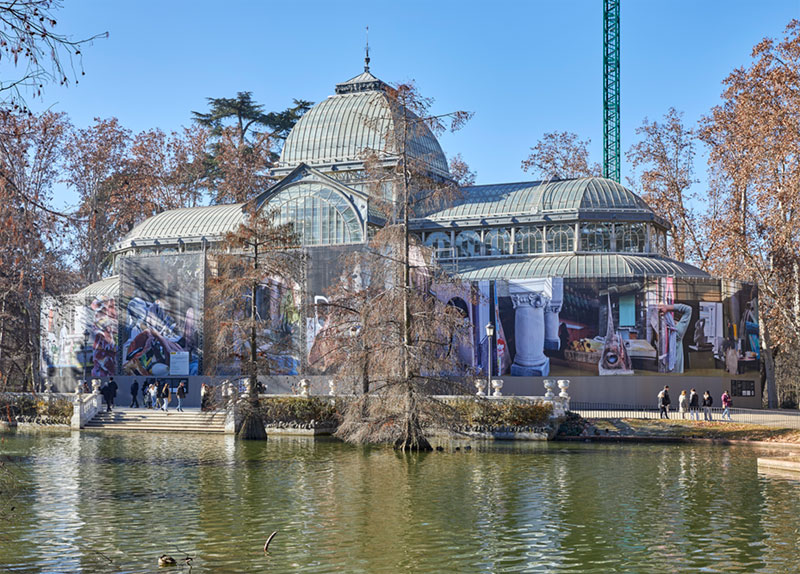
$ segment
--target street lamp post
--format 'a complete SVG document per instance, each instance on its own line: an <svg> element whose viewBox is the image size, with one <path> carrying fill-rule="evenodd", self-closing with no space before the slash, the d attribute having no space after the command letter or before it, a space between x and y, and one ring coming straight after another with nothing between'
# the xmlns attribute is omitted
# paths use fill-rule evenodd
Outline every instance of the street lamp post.
<svg viewBox="0 0 800 574"><path fill-rule="evenodd" d="M487 396L490 396L491 385L492 369L492 362L491 358L492 354L492 338L494 334L494 326L490 321L485 327L487 338Z"/></svg>

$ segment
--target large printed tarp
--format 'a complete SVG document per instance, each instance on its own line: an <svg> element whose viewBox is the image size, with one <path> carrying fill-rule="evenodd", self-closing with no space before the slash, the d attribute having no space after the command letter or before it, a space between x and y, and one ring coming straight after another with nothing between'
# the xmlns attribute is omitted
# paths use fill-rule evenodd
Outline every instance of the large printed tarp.
<svg viewBox="0 0 800 574"><path fill-rule="evenodd" d="M201 252L124 258L120 264L121 289L120 294L121 309L119 327L120 336L119 357L122 374L162 376L197 375L202 373L202 325L204 297L205 258Z"/></svg>
<svg viewBox="0 0 800 574"><path fill-rule="evenodd" d="M754 285L716 279L685 279L669 277L644 278L622 280L553 278L482 282L476 284L479 295L473 315L482 321L495 317L495 347L500 338L502 352L492 353L493 373L534 376L595 374L600 375L662 374L705 376L735 375L759 370L758 295ZM486 371L487 353L485 349L478 356L478 368ZM481 341L483 325L474 325L476 341Z"/></svg>
<svg viewBox="0 0 800 574"><path fill-rule="evenodd" d="M86 297L72 296L44 299L41 310L41 374L60 392L72 392L78 380L85 378L108 377L117 373L117 324L116 299L109 296L100 295Z"/></svg>

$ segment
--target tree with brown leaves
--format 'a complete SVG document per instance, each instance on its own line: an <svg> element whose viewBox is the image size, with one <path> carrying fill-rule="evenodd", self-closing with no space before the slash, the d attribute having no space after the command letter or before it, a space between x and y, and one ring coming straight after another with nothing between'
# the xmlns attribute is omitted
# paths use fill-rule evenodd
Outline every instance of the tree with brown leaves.
<svg viewBox="0 0 800 574"><path fill-rule="evenodd" d="M275 373L287 353L296 353L301 344L285 326L293 318L299 320L301 304L297 302L303 282L306 259L299 247L299 240L291 224L276 224L276 213L261 210L253 203L248 206L244 222L234 231L229 233L220 247L213 255L215 271L209 283L206 310L206 332L212 333L207 361L212 371L219 371L230 365L239 365L249 379L249 391L243 422L237 436L244 439L266 439L266 434L260 410L257 386L258 376Z"/></svg>
<svg viewBox="0 0 800 574"><path fill-rule="evenodd" d="M800 173L800 20L792 20L781 40L765 39L754 47L751 65L734 70L724 81L723 103L713 108L709 116L704 118L700 136L710 147L709 161L715 181L712 192L720 206L722 225L716 231L715 239L718 244L716 270L740 280L756 282L759 287L761 341L767 372L769 406L776 406L778 400L797 403L800 398L800 334Z"/></svg>
<svg viewBox="0 0 800 574"><path fill-rule="evenodd" d="M601 173L600 165L596 163L590 163L588 148L590 140L580 140L576 133L566 132L548 132L531 148L531 152L527 159L523 160L521 166L524 171L532 171L535 177L542 179L566 179L584 177L599 177Z"/></svg>
<svg viewBox="0 0 800 574"><path fill-rule="evenodd" d="M431 394L453 385L440 374L457 371L452 366L457 360L454 343L464 326L463 318L450 310L435 296L430 256L410 233L409 221L459 194L457 183L431 169L430 157L420 153L415 143L427 134L459 129L472 115L462 111L440 115L431 114L432 99L422 97L412 83L385 88L392 121L385 133L383 149L367 151L367 180L371 182L371 199L384 213L387 224L373 236L365 252L351 262L360 269L361 285L346 278L331 299L331 335L338 338L333 347L348 354L342 374L359 373L362 395L348 407L337 435L350 442L387 442L402 451L431 450L425 429L444 409L432 399ZM395 159L393 167L386 167L385 158Z"/></svg>
<svg viewBox="0 0 800 574"><path fill-rule="evenodd" d="M44 295L55 295L72 284L73 276L69 273L64 251L65 221L51 206L53 184L57 179L63 144L69 125L65 115L49 112L37 115L0 111L0 389L31 390L38 387L38 373L40 304Z"/></svg>
<svg viewBox="0 0 800 574"><path fill-rule="evenodd" d="M631 147L626 155L636 175L628 178L628 183L657 213L672 224L669 234L668 254L675 259L696 264L703 269L707 269L709 257L713 251L714 239L705 233L707 223L713 225L717 218L707 221L692 207L698 203L699 197L692 187L697 181L694 176L695 141L697 136L694 130L684 125L682 113L670 107L662 122L655 121L651 122L646 118L636 132L642 139Z"/></svg>

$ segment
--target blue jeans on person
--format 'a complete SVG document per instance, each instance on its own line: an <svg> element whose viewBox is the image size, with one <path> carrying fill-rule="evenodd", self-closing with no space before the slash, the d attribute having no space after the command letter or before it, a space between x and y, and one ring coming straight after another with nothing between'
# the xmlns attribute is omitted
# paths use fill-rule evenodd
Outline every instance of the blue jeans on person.
<svg viewBox="0 0 800 574"><path fill-rule="evenodd" d="M179 395L177 398L177 409L178 411L182 411L182 399Z"/></svg>
<svg viewBox="0 0 800 574"><path fill-rule="evenodd" d="M730 413L730 408L726 406L723 411L721 418L724 420L727 416L727 420L732 421L732 419Z"/></svg>

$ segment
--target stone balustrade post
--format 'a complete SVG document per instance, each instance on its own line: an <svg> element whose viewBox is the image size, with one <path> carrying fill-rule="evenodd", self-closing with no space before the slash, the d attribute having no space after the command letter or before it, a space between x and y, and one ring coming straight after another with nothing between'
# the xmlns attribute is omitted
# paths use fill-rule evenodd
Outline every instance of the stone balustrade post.
<svg viewBox="0 0 800 574"><path fill-rule="evenodd" d="M309 379L300 379L300 396L305 398L309 398L309 393L310 383Z"/></svg>
<svg viewBox="0 0 800 574"><path fill-rule="evenodd" d="M515 322L516 354L511 369L511 375L516 376L547 376L549 373L550 359L544 355L545 329L544 316L544 308L548 301L540 292L524 292L522 293L511 293L510 297L515 311Z"/></svg>

